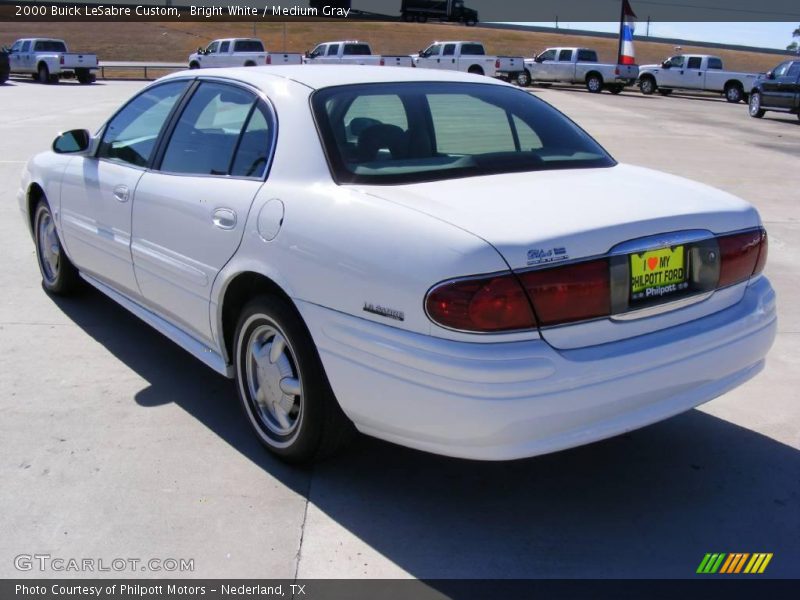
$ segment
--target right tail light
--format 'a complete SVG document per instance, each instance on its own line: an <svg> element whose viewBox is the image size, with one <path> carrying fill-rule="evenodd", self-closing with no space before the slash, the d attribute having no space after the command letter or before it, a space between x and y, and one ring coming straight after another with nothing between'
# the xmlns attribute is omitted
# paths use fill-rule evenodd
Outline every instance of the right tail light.
<svg viewBox="0 0 800 600"><path fill-rule="evenodd" d="M766 263L768 249L767 234L765 229L760 229L731 235L721 236L718 239L721 261L719 282L717 287L725 287L746 280L762 271Z"/></svg>

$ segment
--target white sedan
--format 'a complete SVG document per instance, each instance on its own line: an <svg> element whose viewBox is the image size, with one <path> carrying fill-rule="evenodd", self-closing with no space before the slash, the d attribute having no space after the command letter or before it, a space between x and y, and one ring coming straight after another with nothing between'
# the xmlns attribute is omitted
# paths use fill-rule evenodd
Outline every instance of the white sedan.
<svg viewBox="0 0 800 600"><path fill-rule="evenodd" d="M223 375L234 378L245 413L257 436L272 451L290 461L309 461L331 453L355 430L403 445L451 456L494 460L527 457L591 442L662 420L719 396L759 373L776 332L775 294L763 274L768 240L757 211L747 202L703 185L647 169L619 164L591 137L547 103L508 84L462 73L356 66L305 66L181 72L158 80L122 106L95 135L81 129L64 133L25 167L18 199L34 238L45 290L60 295L87 281Z"/></svg>

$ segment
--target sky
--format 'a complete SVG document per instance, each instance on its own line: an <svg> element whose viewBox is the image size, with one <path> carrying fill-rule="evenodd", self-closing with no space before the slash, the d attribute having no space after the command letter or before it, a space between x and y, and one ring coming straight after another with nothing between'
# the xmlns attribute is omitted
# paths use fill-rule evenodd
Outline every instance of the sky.
<svg viewBox="0 0 800 600"><path fill-rule="evenodd" d="M649 32L651 36L675 38L697 41L717 42L759 47L783 49L793 41L792 32L800 23L772 22L728 22L724 23L702 22L665 22L659 23L651 22ZM619 22L559 22L559 27L616 33L619 29ZM637 21L635 35L645 35L648 26L645 22ZM546 27L555 27L555 22L532 22L524 24Z"/></svg>

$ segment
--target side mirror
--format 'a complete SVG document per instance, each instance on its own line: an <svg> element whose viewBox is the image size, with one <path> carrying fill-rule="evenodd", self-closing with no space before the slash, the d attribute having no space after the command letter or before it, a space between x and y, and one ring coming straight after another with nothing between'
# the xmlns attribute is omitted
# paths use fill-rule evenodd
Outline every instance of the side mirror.
<svg viewBox="0 0 800 600"><path fill-rule="evenodd" d="M543 63L544 61L544 59L542 55L538 55L540 56L536 56L534 60L537 63Z"/></svg>
<svg viewBox="0 0 800 600"><path fill-rule="evenodd" d="M664 68L669 68L673 65L672 64L670 60L667 60L663 61L661 66Z"/></svg>
<svg viewBox="0 0 800 600"><path fill-rule="evenodd" d="M766 78L772 80L774 80L776 76L775 75L774 71L771 70L766 73Z"/></svg>
<svg viewBox="0 0 800 600"><path fill-rule="evenodd" d="M84 129L75 129L60 134L54 141L52 145L52 149L55 153L60 154L75 153L84 151L89 148L91 137L90 133Z"/></svg>

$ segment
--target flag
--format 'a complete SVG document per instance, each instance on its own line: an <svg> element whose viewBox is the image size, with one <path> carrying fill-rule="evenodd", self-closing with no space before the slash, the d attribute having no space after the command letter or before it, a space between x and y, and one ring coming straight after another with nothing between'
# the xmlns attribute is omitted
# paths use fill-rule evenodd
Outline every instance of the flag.
<svg viewBox="0 0 800 600"><path fill-rule="evenodd" d="M633 36L635 28L635 20L636 16L627 0L622 0L622 8L620 28L620 38L618 64L622 64L631 65L635 64L635 57L633 43Z"/></svg>

